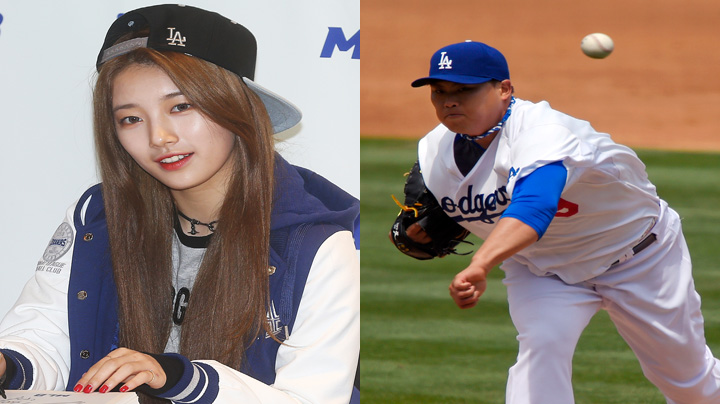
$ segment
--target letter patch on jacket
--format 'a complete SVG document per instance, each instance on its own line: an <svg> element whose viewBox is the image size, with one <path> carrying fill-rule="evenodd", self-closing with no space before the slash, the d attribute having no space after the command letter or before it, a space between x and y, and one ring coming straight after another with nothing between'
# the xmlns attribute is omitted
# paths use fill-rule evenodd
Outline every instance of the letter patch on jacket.
<svg viewBox="0 0 720 404"><path fill-rule="evenodd" d="M51 239L43 254L42 260L38 262L36 271L41 271L55 273L60 273L66 264L63 262L57 262L71 249L74 239L74 231L71 225L64 221L56 230Z"/></svg>
<svg viewBox="0 0 720 404"><path fill-rule="evenodd" d="M274 336L280 340L283 341L289 337L288 327L283 325L281 320L276 310L274 305L274 301L271 301L270 311L267 314L267 319L271 329ZM266 333L266 338L270 338L270 335Z"/></svg>

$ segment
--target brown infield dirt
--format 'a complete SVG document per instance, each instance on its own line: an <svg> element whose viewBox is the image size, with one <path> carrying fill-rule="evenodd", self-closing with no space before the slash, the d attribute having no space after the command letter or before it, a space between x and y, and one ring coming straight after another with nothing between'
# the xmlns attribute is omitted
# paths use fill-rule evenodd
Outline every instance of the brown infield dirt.
<svg viewBox="0 0 720 404"><path fill-rule="evenodd" d="M365 137L397 137L420 138L437 124L427 88L410 88L412 80L427 75L430 55L440 47L469 39L486 43L499 49L507 57L516 97L532 101L546 100L556 109L592 123L596 130L610 134L616 142L639 148L703 151L720 151L720 2L713 0L554 0L548 1L526 0L491 1L475 0L361 0L361 134ZM582 54L579 44L584 35L602 31L615 41L615 51L605 59L592 59Z"/></svg>

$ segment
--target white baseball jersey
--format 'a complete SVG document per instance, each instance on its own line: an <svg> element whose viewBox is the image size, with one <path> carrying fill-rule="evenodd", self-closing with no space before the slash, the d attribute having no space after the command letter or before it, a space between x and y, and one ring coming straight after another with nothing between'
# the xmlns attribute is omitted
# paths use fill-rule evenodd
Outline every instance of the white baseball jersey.
<svg viewBox="0 0 720 404"><path fill-rule="evenodd" d="M514 184L537 168L561 160L567 170L567 178L556 215L543 237L538 242L511 257L539 276L555 274L567 283L577 283L599 275L647 235L654 224L660 210L659 199L654 186L648 179L644 165L631 149L613 142L609 135L595 131L589 123L553 110L547 102L534 103L517 99L510 116L503 128L467 176L463 176L457 167L453 153L455 134L441 124L419 141L419 161L425 183L447 214L474 234L483 239L487 237L511 202Z"/></svg>

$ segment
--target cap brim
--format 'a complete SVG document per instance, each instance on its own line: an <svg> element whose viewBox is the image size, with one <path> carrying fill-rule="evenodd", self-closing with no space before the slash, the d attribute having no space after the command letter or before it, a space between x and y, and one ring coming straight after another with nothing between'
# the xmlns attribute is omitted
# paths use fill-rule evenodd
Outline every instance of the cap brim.
<svg viewBox="0 0 720 404"><path fill-rule="evenodd" d="M255 92L261 99L270 117L273 128L275 134L282 132L291 128L298 124L302 118L302 114L300 110L289 101L265 88L259 85L250 79L243 77L243 80L249 88Z"/></svg>
<svg viewBox="0 0 720 404"><path fill-rule="evenodd" d="M425 85L430 84L435 81L446 81L463 84L480 84L494 79L489 77L482 77L470 76L447 74L445 75L435 75L422 78L416 80L411 83L411 87L420 87Z"/></svg>

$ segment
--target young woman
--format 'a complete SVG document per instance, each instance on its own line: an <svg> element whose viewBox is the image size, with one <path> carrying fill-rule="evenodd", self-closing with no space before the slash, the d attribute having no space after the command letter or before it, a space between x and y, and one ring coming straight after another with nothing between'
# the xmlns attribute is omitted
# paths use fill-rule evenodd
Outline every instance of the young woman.
<svg viewBox="0 0 720 404"><path fill-rule="evenodd" d="M272 134L296 125L301 115L291 104L252 82L256 52L255 39L244 27L216 13L186 6L162 5L127 12L111 26L98 59L98 75L94 96L95 138L102 183L91 188L71 208L49 244L33 278L0 326L0 386L12 389L72 389L79 392L140 391L140 401L278 403L346 403L359 398L353 386L359 351L359 266L351 232L358 215L358 201L315 173L289 164L274 151Z"/></svg>

